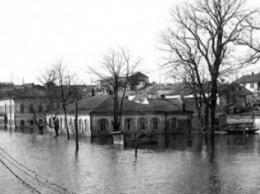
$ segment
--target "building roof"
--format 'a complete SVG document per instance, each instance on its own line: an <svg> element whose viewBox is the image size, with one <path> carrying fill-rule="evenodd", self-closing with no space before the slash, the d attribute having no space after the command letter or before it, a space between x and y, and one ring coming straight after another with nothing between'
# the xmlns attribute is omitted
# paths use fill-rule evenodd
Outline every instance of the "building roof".
<svg viewBox="0 0 260 194"><path fill-rule="evenodd" d="M137 72L135 73L134 74L130 76L130 78L139 76L148 78L149 77L144 74L140 72Z"/></svg>
<svg viewBox="0 0 260 194"><path fill-rule="evenodd" d="M114 101L112 96L108 95L104 96L96 96L87 98L80 101L79 100L78 107L79 107L78 112L80 114L102 113L113 113L114 107ZM138 112L138 113L153 112L183 112L182 107L183 106L171 104L173 105L169 106L169 104L155 104L149 105L141 104L130 101L126 99L124 99L123 108L123 112L125 113L129 113L129 112L133 113ZM68 106L68 112L72 115L75 111L75 105L72 104ZM191 111L184 111L187 113L191 113ZM119 101L121 101L121 99L119 96Z"/></svg>
<svg viewBox="0 0 260 194"><path fill-rule="evenodd" d="M143 102L146 100L147 100L148 95L144 92L138 92L132 100L132 101L136 101Z"/></svg>
<svg viewBox="0 0 260 194"><path fill-rule="evenodd" d="M186 84L182 82L178 83L168 85L164 85L158 84L147 87L146 90L148 94L157 95L167 95L171 96L176 95L189 95L191 92L191 90L187 88Z"/></svg>
<svg viewBox="0 0 260 194"><path fill-rule="evenodd" d="M0 90L0 99L4 99L9 98L17 99L34 98L45 98L46 96L46 89L44 87L40 86L36 86L32 88L20 87L22 88L8 88Z"/></svg>
<svg viewBox="0 0 260 194"><path fill-rule="evenodd" d="M244 75L235 81L235 83L246 83L259 82L260 80L260 73L254 74L253 72L252 74L246 75Z"/></svg>
<svg viewBox="0 0 260 194"><path fill-rule="evenodd" d="M227 93L225 94L229 93L231 95L240 95L240 96L242 95L247 96L245 95L250 95L254 94L249 90L247 89L243 86L242 86L238 83L232 83L230 84L222 84L219 88L219 94L221 95Z"/></svg>
<svg viewBox="0 0 260 194"><path fill-rule="evenodd" d="M89 97L79 101L78 104L78 113L87 113L87 114L91 112L102 104L109 96L105 95L107 96L99 96ZM74 104L70 104L69 106L68 104L68 112L72 114L73 114L75 110L75 106Z"/></svg>

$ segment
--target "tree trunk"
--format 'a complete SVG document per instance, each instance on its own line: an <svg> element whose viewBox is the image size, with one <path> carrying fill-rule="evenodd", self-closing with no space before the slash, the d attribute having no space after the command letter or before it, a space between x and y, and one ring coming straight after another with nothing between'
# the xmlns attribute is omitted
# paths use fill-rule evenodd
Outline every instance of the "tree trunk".
<svg viewBox="0 0 260 194"><path fill-rule="evenodd" d="M205 109L205 113L204 124L204 128L205 132L208 132L209 126L209 109L206 105Z"/></svg>
<svg viewBox="0 0 260 194"><path fill-rule="evenodd" d="M75 139L76 145L76 151L80 150L79 149L78 134L78 104L76 100L75 105L75 131L76 135Z"/></svg>
<svg viewBox="0 0 260 194"><path fill-rule="evenodd" d="M59 132L57 128L55 128L55 136L59 136Z"/></svg>
<svg viewBox="0 0 260 194"><path fill-rule="evenodd" d="M66 106L64 105L62 106L63 108L65 119L64 118L65 122L64 120L65 124L65 125L67 133L67 139L69 140L70 139L70 135L68 126L67 117L67 113Z"/></svg>
<svg viewBox="0 0 260 194"><path fill-rule="evenodd" d="M210 129L210 134L213 135L214 135L215 127L215 113L217 101L217 76L213 75L212 74L212 78L211 93L211 97L210 108L209 106L210 110L210 118L211 122Z"/></svg>
<svg viewBox="0 0 260 194"><path fill-rule="evenodd" d="M115 85L116 83L116 85L114 89L114 94L113 98L114 102L114 120L113 124L114 128L114 131L119 131L120 129L120 125L119 114L122 114L119 112L118 101L118 81L117 79Z"/></svg>
<svg viewBox="0 0 260 194"><path fill-rule="evenodd" d="M59 130L58 121L56 119L54 122L54 128L56 136L59 136Z"/></svg>

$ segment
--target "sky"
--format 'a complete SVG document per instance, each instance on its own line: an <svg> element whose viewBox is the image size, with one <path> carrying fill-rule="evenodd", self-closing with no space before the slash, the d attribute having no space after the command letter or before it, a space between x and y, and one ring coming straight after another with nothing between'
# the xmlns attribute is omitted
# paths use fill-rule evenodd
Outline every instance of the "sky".
<svg viewBox="0 0 260 194"><path fill-rule="evenodd" d="M66 65L70 71L78 74L83 83L90 84L91 80L95 80L95 76L89 74L88 66L100 68L104 53L109 49L121 47L127 49L132 55L141 57L142 63L139 69L150 77L150 81L165 82L166 79L160 69L163 54L160 50L161 45L160 40L160 35L168 26L170 20L169 9L182 1L172 0L0 0L0 64L1 68L0 73L0 82L7 82L12 81L16 84L28 83L33 82L37 83L37 77L44 73L46 69L60 60ZM250 0L249 3L254 1Z"/></svg>

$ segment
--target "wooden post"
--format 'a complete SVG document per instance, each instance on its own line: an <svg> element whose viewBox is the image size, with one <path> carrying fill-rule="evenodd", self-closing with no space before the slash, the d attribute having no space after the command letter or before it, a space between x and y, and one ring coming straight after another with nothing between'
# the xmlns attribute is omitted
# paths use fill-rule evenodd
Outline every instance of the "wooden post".
<svg viewBox="0 0 260 194"><path fill-rule="evenodd" d="M76 151L80 150L79 149L78 134L78 108L77 99L75 102L75 129L76 135L75 139L76 143Z"/></svg>

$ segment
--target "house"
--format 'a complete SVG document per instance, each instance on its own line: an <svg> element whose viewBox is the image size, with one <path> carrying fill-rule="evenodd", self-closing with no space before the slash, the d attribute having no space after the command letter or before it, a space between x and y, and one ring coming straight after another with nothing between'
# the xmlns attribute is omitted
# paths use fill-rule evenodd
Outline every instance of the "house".
<svg viewBox="0 0 260 194"><path fill-rule="evenodd" d="M137 72L135 73L129 77L129 85L131 90L134 90L142 88L146 86L149 82L149 77L144 74L140 72Z"/></svg>
<svg viewBox="0 0 260 194"><path fill-rule="evenodd" d="M225 84L220 86L219 91L219 105L223 110L226 113L238 113L243 111L253 106L253 93L249 90L243 86L237 83L234 83L230 84Z"/></svg>
<svg viewBox="0 0 260 194"><path fill-rule="evenodd" d="M127 91L136 90L145 87L149 82L149 77L140 72L135 72L137 73L134 73L128 77ZM98 80L98 83L99 89L104 88L107 90L109 90L110 87L111 89L111 83L113 83L114 79L113 77L108 77L105 79ZM121 76L118 81L121 82L125 82L126 78L127 77Z"/></svg>
<svg viewBox="0 0 260 194"><path fill-rule="evenodd" d="M235 83L237 83L243 86L250 91L255 95L258 96L260 92L260 72L256 74L253 71L252 74L244 75L235 81Z"/></svg>
<svg viewBox="0 0 260 194"><path fill-rule="evenodd" d="M147 132L147 133L152 132L158 133L171 132L185 132L191 128L191 118L192 112L190 111L183 110L182 107L178 106L145 105L136 103L128 100L124 100L121 121L121 130L127 133L133 133L139 130ZM105 96L97 96L91 97L81 100L78 104L78 124L80 133L89 136L95 136L110 135L110 132L114 132L112 123L113 119L113 114L114 102L112 96L107 95ZM68 122L69 130L73 132L75 131L75 109L74 105L69 105L68 118ZM64 117L63 113L58 116L61 131L65 132ZM49 122L53 122L50 119ZM53 130L50 127L49 130Z"/></svg>
<svg viewBox="0 0 260 194"><path fill-rule="evenodd" d="M43 114L43 109L44 105L46 101L46 94L44 88L41 86L36 86L32 88L24 87L19 87L17 90L17 87L5 89L0 90L0 115L2 115L0 123L2 127L13 128L34 127L34 121L32 118L32 113L36 111L40 115ZM39 122L42 123L45 121L43 116L39 118Z"/></svg>

